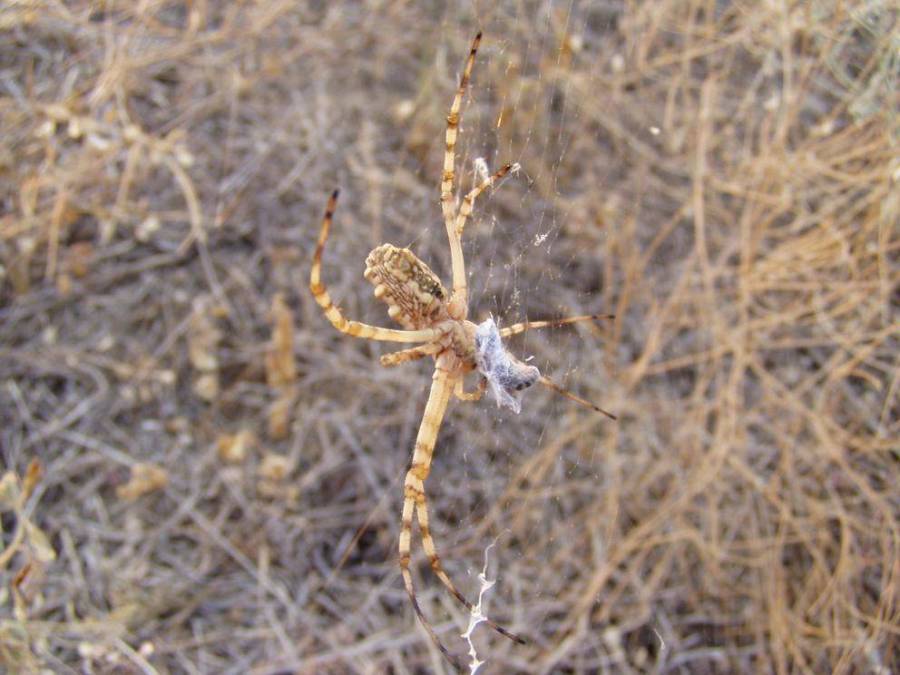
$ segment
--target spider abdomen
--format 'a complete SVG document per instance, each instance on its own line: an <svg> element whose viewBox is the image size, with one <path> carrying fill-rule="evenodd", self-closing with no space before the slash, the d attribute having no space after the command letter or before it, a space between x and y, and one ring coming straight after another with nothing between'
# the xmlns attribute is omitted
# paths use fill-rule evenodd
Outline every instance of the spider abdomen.
<svg viewBox="0 0 900 675"><path fill-rule="evenodd" d="M383 244L370 252L366 260L365 278L375 286L374 296L387 304L389 316L406 328L415 329L427 327L444 318L447 293L436 274L409 249L396 247L390 244Z"/></svg>

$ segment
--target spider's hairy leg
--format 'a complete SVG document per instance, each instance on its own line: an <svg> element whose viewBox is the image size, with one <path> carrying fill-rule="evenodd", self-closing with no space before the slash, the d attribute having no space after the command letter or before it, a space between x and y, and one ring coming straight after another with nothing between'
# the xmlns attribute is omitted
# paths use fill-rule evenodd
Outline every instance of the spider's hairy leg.
<svg viewBox="0 0 900 675"><path fill-rule="evenodd" d="M409 567L413 515L417 505L424 503L425 498L424 483L430 471L431 460L439 429L446 411L454 385L454 379L439 358L435 370L429 396L418 432L411 464L404 481L404 498L399 541L399 562L404 584L418 619L435 645L447 659L459 669L459 664L442 643L422 611L417 600Z"/></svg>
<svg viewBox="0 0 900 675"><path fill-rule="evenodd" d="M455 227L456 236L460 238L462 237L466 222L473 209L475 199L485 190L490 187L497 181L507 174L513 168L513 164L506 164L491 176L486 179L467 193L461 204L456 218Z"/></svg>
<svg viewBox="0 0 900 675"><path fill-rule="evenodd" d="M555 320L529 321L528 320L500 329L500 336L504 338L522 333L532 329L551 327L557 327L583 321L605 319L614 319L616 315L581 315Z"/></svg>
<svg viewBox="0 0 900 675"><path fill-rule="evenodd" d="M476 54L483 34L479 32L474 38L457 91L452 103L447 119L447 126L445 140L445 152L441 188L441 202L443 215L447 224L451 223L455 217L453 199L453 185L455 178L455 147L457 139L459 123L461 118L460 112L462 100L469 81L474 64Z"/></svg>
<svg viewBox="0 0 900 675"><path fill-rule="evenodd" d="M468 84L474 64L476 55L482 36L480 31L474 38L456 94L454 98L447 118L446 141L441 187L441 202L442 212L449 239L454 291L465 287L466 281L463 254L460 239L455 233L456 210L453 201L453 191L455 179L455 149L461 116L460 111L463 96Z"/></svg>
<svg viewBox="0 0 900 675"><path fill-rule="evenodd" d="M430 531L427 500L423 493L421 500L416 507L419 525L425 551L433 571L449 591L471 614L474 610L473 604L461 594L443 568ZM526 640L499 625L487 617L482 618L489 626L502 635L520 644L527 644Z"/></svg>
<svg viewBox="0 0 900 675"><path fill-rule="evenodd" d="M330 196L322 222L310 274L310 289L315 299L329 320L336 329L351 336L376 340L400 342L429 342L439 337L442 333L436 329L408 330L388 329L348 320L341 313L328 294L326 285L321 281L321 264L323 252L328 236L339 192L335 190Z"/></svg>
<svg viewBox="0 0 900 675"><path fill-rule="evenodd" d="M464 389L464 383L462 378L458 379L455 386L454 393L459 400L468 401L477 401L481 399L487 387L487 381L484 377L480 377L477 389L471 392L466 392Z"/></svg>
<svg viewBox="0 0 900 675"><path fill-rule="evenodd" d="M382 355L379 359L382 366L393 366L437 354L446 348L439 343L427 343L427 344Z"/></svg>

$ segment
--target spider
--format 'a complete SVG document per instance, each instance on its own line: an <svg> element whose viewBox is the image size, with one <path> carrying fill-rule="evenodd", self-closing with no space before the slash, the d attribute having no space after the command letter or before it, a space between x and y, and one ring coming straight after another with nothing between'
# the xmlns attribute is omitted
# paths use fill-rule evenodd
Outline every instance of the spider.
<svg viewBox="0 0 900 675"><path fill-rule="evenodd" d="M449 241L452 272L452 289L449 293L436 274L410 250L385 243L371 251L366 260L365 279L375 286L374 296L388 305L388 315L404 329L385 328L348 320L332 300L321 278L322 258L338 197L338 189L330 196L321 225L310 275L310 291L330 322L341 333L372 340L421 344L381 356L383 366L392 366L430 356L436 362L431 387L415 443L411 464L406 474L399 545L399 563L404 584L417 617L434 644L453 665L460 666L440 640L418 604L409 567L413 516L417 516L423 547L435 575L458 601L472 613L474 605L459 592L444 570L431 533L424 484L430 472L433 450L451 395L463 401L478 401L489 386L498 404L519 413L519 393L537 382L615 420L615 416L572 394L539 373L538 369L517 359L504 348L501 339L532 329L570 324L581 321L613 317L609 315L584 315L546 321L527 321L499 329L490 317L479 325L468 320L467 281L461 238L477 197L516 167L508 163L467 192L458 206L454 194L455 170L455 149L459 128L461 103L468 84L482 34L475 35L447 120L440 203ZM524 639L486 618L492 629L516 642L524 644ZM464 376L477 371L481 375L477 389L465 391Z"/></svg>

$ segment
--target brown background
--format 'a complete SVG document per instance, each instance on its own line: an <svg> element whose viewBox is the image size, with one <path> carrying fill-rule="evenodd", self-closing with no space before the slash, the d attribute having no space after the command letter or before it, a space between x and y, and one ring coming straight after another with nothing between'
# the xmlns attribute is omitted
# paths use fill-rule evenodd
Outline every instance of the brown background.
<svg viewBox="0 0 900 675"><path fill-rule="evenodd" d="M523 648L479 628L475 639L486 673L713 672L885 672L897 663L899 546L898 382L897 13L885 2L709 2L436 3L150 2L15 3L0 10L0 441L3 463L25 483L26 499L10 473L4 481L0 658L11 672L184 673L418 673L447 668L415 622L395 564L402 480L427 390L429 363L388 370L377 365L384 346L341 337L322 317L306 289L310 256L326 196L337 185L343 190L323 272L334 296L352 318L388 325L361 274L366 252L383 240L410 246L447 279L448 254L437 202L444 120L469 43L479 28L486 33L464 109L458 169L465 185L472 184L474 159L520 162L522 171L481 200L465 237L476 320L492 312L502 323L588 312L615 312L616 321L529 334L511 341L513 351L621 417L615 424L542 390L528 392L519 418L489 402L451 404L428 485L437 541L451 575L472 595L489 545L489 613L530 640ZM420 602L449 647L462 656L466 616L426 568L416 565Z"/></svg>

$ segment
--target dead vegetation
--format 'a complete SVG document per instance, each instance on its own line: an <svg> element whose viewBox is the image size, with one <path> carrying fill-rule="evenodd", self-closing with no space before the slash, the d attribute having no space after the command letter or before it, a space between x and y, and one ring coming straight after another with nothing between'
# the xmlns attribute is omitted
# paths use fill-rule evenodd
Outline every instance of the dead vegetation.
<svg viewBox="0 0 900 675"><path fill-rule="evenodd" d="M329 284L351 317L387 324L361 277L366 252L381 241L409 244L444 277L449 267L437 200L443 123L463 53L477 28L486 31L461 136L464 175L472 176L474 158L521 163L523 171L484 201L466 235L478 319L491 310L503 321L614 311L614 324L528 336L512 346L620 416L618 424L532 391L518 419L481 405L451 405L429 486L447 570L473 597L490 542L488 613L531 640L524 648L476 630L482 672L887 673L898 666L900 555L900 238L898 234L898 12L889 2L809 2L483 3L435 14L418 3L8 2L0 10L0 449L7 472L0 483L0 656L9 672L414 673L446 668L413 619L395 564L401 485L427 386L427 367L379 368L377 347L336 334L305 291L309 260L326 194L338 184L345 194L325 265ZM420 600L446 642L464 654L466 617L428 573L421 565Z"/></svg>

